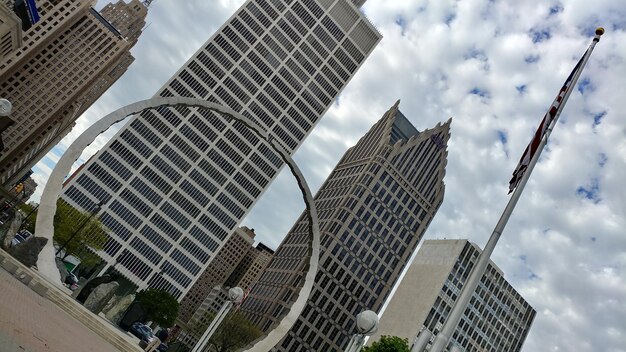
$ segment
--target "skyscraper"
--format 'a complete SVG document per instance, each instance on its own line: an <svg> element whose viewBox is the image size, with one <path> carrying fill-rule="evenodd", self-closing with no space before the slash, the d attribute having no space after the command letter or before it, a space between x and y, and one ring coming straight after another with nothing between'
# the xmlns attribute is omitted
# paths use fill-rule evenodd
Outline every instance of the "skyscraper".
<svg viewBox="0 0 626 352"><path fill-rule="evenodd" d="M197 308L191 317L183 323L180 319L176 320L183 329L177 340L192 350L199 338L204 331L197 328L200 326L208 326L209 319L217 313L228 299L228 289L234 287L240 287L245 292L249 292L250 287L260 276L272 257L274 251L269 248L262 243L258 243L256 247L250 246L242 259L239 255L245 252L231 254L232 260L229 264L236 264L236 266L228 278L223 282L208 291L203 291L204 300ZM181 303L183 305L196 289L195 288L202 279L203 275L192 287ZM227 241L227 243L223 248L226 248L237 234ZM207 272L214 264L215 260L213 260L207 269ZM234 261L238 258L241 258L238 264ZM223 250L217 256L221 256Z"/></svg>
<svg viewBox="0 0 626 352"><path fill-rule="evenodd" d="M99 12L92 8L94 2L89 0L38 0L37 4L42 19L23 33L23 45L0 60L0 97L10 100L14 107L10 117L15 123L2 134L5 149L0 152L0 186L10 187L50 150L53 146L71 130L75 120L123 74L134 60L129 51L136 42L145 23L147 8L138 0L131 0L128 4L121 0L106 6Z"/></svg>
<svg viewBox="0 0 626 352"><path fill-rule="evenodd" d="M384 115L356 145L347 151L315 196L321 234L320 265L310 297L304 310L287 335L274 349L278 351L338 351L344 349L355 330L355 315L366 309L378 312L443 200L445 170L450 122L419 132L399 110L398 102ZM265 332L271 330L287 311L299 290L307 266L302 253L308 250L309 237L306 217L304 213L277 249L275 255L242 307L247 317Z"/></svg>
<svg viewBox="0 0 626 352"><path fill-rule="evenodd" d="M18 16L4 3L0 2L0 60L1 60L12 52L18 49L22 44L22 33L21 22Z"/></svg>
<svg viewBox="0 0 626 352"><path fill-rule="evenodd" d="M179 325L184 326L203 303L211 291L214 287L224 285L239 264L253 246L255 234L253 231L245 227L240 227L231 235L215 256L208 266L194 283L189 290L181 302L177 319Z"/></svg>
<svg viewBox="0 0 626 352"><path fill-rule="evenodd" d="M408 339L411 344L417 335L424 327L436 335L441 328L481 251L478 246L466 240L429 240L424 242L387 307L381 318L378 331L369 339L368 344L378 340L383 335L390 335ZM492 262L488 267L460 323L452 337L452 341L463 351L500 351L515 352L520 351L534 319L536 312L505 279L502 271Z"/></svg>
<svg viewBox="0 0 626 352"><path fill-rule="evenodd" d="M208 111L183 107L169 108L164 107L134 116L68 185L63 196L69 203L83 210L91 211L102 201L101 221L112 230L109 241L100 255L141 288L148 286L167 290L177 297L183 296L278 173L283 163L268 146L240 123L229 122ZM249 0L216 32L158 92L157 96L179 96L200 98L225 105L255 121L291 153L296 150L377 44L381 37L356 6L346 0Z"/></svg>

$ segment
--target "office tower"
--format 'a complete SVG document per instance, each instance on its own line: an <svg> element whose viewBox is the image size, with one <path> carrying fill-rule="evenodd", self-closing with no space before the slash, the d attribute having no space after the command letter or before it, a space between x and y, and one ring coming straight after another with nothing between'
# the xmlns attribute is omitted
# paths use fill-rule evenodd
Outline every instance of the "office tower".
<svg viewBox="0 0 626 352"><path fill-rule="evenodd" d="M76 119L120 77L134 60L129 51L136 41L145 23L147 8L138 0L131 0L128 4L122 0L106 6L99 12L90 7L95 3L90 0L39 0L37 3L41 19L23 34L23 45L0 61L0 97L10 100L14 108L10 117L15 123L2 134L5 149L0 152L0 186L11 187L62 138L71 130ZM125 13L123 22L120 13Z"/></svg>
<svg viewBox="0 0 626 352"><path fill-rule="evenodd" d="M211 291L215 286L224 285L226 281L249 251L253 246L255 234L254 231L246 227L239 227L228 239L224 245L218 252L207 267L191 287L181 302L177 319L179 325L184 326L203 303Z"/></svg>
<svg viewBox="0 0 626 352"><path fill-rule="evenodd" d="M265 142L260 140L241 123L234 123L205 110L182 107L163 107L133 116L68 186L62 197L81 210L92 211L99 202L103 203L100 219L111 231L109 241L99 255L140 288L149 287L166 290L179 298L183 296L275 177L283 163ZM380 40L380 35L354 4L345 0L248 0L220 28L155 95L160 97L179 96L200 98L227 106L255 121L291 154L296 150Z"/></svg>
<svg viewBox="0 0 626 352"><path fill-rule="evenodd" d="M274 251L262 243L258 243L256 246L251 248L241 261L227 280L224 286L233 287L240 287L245 291L249 290L260 276L267 266L273 255Z"/></svg>
<svg viewBox="0 0 626 352"><path fill-rule="evenodd" d="M0 60L3 60L5 56L18 49L22 44L22 31L20 18L4 3L0 2Z"/></svg>
<svg viewBox="0 0 626 352"><path fill-rule="evenodd" d="M420 331L425 328L436 335L441 328L481 251L478 246L466 240L429 240L424 242L391 300L381 318L378 331L370 338L369 343L379 340L382 335L390 335L408 339L411 344ZM452 337L452 341L463 351L502 351L513 352L520 351L534 319L536 312L505 279L503 272L491 261L459 324Z"/></svg>
<svg viewBox="0 0 626 352"><path fill-rule="evenodd" d="M178 339L182 343L186 346L191 349L195 346L201 334L194 334L193 331L197 331L197 326L208 326L208 318L217 313L228 300L228 288L237 287L243 288L244 292L249 292L251 287L258 279L272 258L274 251L262 243L258 243L256 247L251 247L228 278L224 284L216 286L207 293L204 301L196 310L185 326Z"/></svg>
<svg viewBox="0 0 626 352"><path fill-rule="evenodd" d="M313 289L306 306L286 337L274 349L278 351L343 351L355 330L355 316L366 309L378 311L423 235L443 200L445 186L443 182L447 155L446 144L449 138L449 121L432 129L419 132L399 110L397 102L355 145L347 151L315 196L321 234L320 264ZM303 214L277 249L271 262L241 308L250 320L265 332L271 330L286 313L299 292L308 262L301 259L308 249L309 235L306 214Z"/></svg>

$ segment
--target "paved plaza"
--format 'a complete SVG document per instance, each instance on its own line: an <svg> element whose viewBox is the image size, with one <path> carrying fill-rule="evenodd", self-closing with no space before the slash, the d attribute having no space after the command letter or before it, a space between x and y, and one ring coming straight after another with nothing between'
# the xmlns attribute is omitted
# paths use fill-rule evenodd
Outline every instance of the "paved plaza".
<svg viewBox="0 0 626 352"><path fill-rule="evenodd" d="M34 352L45 351L58 352L111 352L117 351L114 347L49 301L43 298L9 274L5 269L0 268L0 325L0 352L7 352L21 351Z"/></svg>

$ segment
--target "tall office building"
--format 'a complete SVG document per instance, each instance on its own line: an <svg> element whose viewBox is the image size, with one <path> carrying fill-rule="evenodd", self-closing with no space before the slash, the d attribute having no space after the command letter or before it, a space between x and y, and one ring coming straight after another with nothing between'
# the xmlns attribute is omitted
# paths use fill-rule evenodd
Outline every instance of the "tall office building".
<svg viewBox="0 0 626 352"><path fill-rule="evenodd" d="M347 151L315 196L321 234L320 265L310 297L302 313L282 342L275 347L275 351L338 351L344 349L355 330L355 315L366 309L378 311L423 235L443 200L445 186L443 182L447 155L446 144L449 138L449 121L432 129L418 131L398 109L399 101L384 115L356 145ZM278 248L268 267L242 307L248 318L265 332L270 331L287 312L300 289L308 262L301 259L307 250L310 236L308 232L306 214L303 214Z"/></svg>
<svg viewBox="0 0 626 352"><path fill-rule="evenodd" d="M177 319L177 323L183 327L200 307L214 287L224 285L239 264L253 246L255 234L254 231L245 227L240 227L231 235L207 267L191 287L181 302Z"/></svg>
<svg viewBox="0 0 626 352"><path fill-rule="evenodd" d="M178 339L184 345L191 349L195 346L202 332L198 331L198 326L208 326L209 318L215 315L228 300L228 289L234 287L239 287L245 292L249 292L250 288L258 279L272 258L274 251L262 243L258 243L256 247L250 247L248 251L224 283L216 286L206 293L204 300L183 327ZM192 288L185 297L184 302L194 289ZM193 285L196 286L201 279ZM213 264L211 262L209 269Z"/></svg>
<svg viewBox="0 0 626 352"><path fill-rule="evenodd" d="M22 35L21 20L6 3L0 2L0 60L2 60L8 55L19 48L22 44Z"/></svg>
<svg viewBox="0 0 626 352"><path fill-rule="evenodd" d="M241 123L230 122L205 110L162 107L133 117L82 170L68 185L63 197L71 204L89 212L102 201L101 221L113 232L100 256L141 288L148 286L169 291L177 297L183 296L275 177L283 164L278 156ZM218 30L158 92L156 96L178 96L199 98L225 105L255 121L291 153L296 150L381 39L380 35L353 3L346 0L249 0Z"/></svg>
<svg viewBox="0 0 626 352"><path fill-rule="evenodd" d="M91 0L37 0L41 20L24 32L23 45L0 60L0 96L12 102L14 108L10 117L15 123L2 134L5 149L0 152L0 186L11 187L62 138L72 129L75 120L123 74L134 60L129 51L136 42L145 24L147 9L139 0L131 0L128 4L122 0L105 6L100 13L91 7L96 2Z"/></svg>
<svg viewBox="0 0 626 352"><path fill-rule="evenodd" d="M379 340L382 335L390 335L408 339L412 343L419 332L426 328L434 334L432 341L441 328L469 275L481 251L478 246L466 240L429 240L424 242L391 300L381 318L378 331L370 338L369 343ZM505 279L503 272L491 261L459 324L452 337L451 343L455 344L463 351L478 351L493 352L500 351L515 352L520 351L534 319L536 312Z"/></svg>

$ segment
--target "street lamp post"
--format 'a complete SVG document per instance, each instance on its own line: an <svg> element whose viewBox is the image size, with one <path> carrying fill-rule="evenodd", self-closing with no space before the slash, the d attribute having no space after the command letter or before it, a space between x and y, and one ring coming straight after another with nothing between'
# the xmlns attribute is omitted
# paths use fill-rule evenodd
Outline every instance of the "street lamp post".
<svg viewBox="0 0 626 352"><path fill-rule="evenodd" d="M370 310L367 310L362 312L356 316L358 333L353 336L348 345L345 352L356 352L360 351L365 341L365 336L369 336L373 334L377 331L378 327L379 320L378 315L374 312Z"/></svg>
<svg viewBox="0 0 626 352"><path fill-rule="evenodd" d="M227 315L235 304L239 304L243 299L244 294L243 290L239 287L234 287L229 289L228 294L228 299L222 306L220 310L211 322L199 340L196 344L192 352L200 352L204 350L209 341L211 337L216 331L219 326L223 320Z"/></svg>

